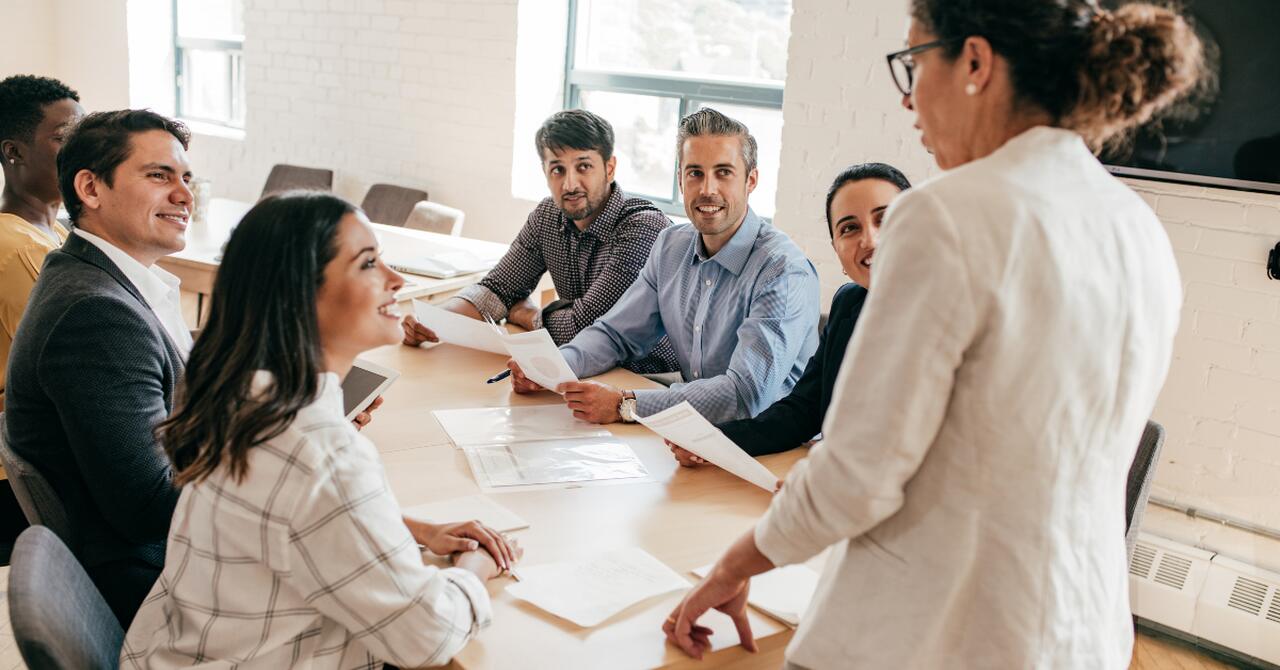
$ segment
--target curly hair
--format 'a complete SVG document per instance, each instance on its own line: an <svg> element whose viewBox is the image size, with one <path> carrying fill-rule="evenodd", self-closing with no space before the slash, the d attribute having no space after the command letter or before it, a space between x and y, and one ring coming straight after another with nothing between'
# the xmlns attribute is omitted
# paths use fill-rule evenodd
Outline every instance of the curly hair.
<svg viewBox="0 0 1280 670"><path fill-rule="evenodd" d="M948 58L958 57L966 37L985 37L992 49L1008 61L1017 102L1028 103L1046 111L1060 125L1078 132L1095 150L1124 138L1126 132L1148 121L1177 100L1194 91L1206 72L1204 47L1187 18L1172 9L1142 2L1127 3L1114 10L1102 9L1095 0L912 0L911 16L937 37L951 41L946 48Z"/></svg>
<svg viewBox="0 0 1280 670"><path fill-rule="evenodd" d="M79 102L79 93L56 79L31 75L15 75L0 81L0 140L7 139L29 142L33 139L34 133L44 117L43 106L66 98Z"/></svg>

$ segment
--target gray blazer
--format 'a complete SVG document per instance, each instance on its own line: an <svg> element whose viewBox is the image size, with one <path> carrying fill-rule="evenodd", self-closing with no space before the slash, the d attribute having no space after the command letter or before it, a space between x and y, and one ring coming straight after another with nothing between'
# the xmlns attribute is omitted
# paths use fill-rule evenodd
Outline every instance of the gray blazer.
<svg viewBox="0 0 1280 670"><path fill-rule="evenodd" d="M11 448L44 475L66 507L78 557L87 567L131 557L159 567L163 565L165 540L179 491L173 486L170 465L154 437L153 428L171 412L175 388L184 366L180 355L141 293L97 247L73 233L61 248L48 254L13 342L7 376L5 428Z"/></svg>

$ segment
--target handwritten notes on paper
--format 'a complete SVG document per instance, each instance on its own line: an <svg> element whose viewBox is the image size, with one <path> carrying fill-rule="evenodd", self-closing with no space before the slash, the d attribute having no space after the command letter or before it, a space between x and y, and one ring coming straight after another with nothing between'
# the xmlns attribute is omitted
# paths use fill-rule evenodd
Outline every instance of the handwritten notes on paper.
<svg viewBox="0 0 1280 670"><path fill-rule="evenodd" d="M678 445L717 466L772 493L777 489L778 478L760 463L740 448L700 414L685 400L679 404L647 417L639 417L638 421L671 442Z"/></svg>
<svg viewBox="0 0 1280 670"><path fill-rule="evenodd" d="M613 551L579 563L559 563L521 568L521 581L507 587L507 592L550 613L584 627L595 626L632 605L658 595L689 588L690 584L682 577L650 554L639 548L627 548Z"/></svg>

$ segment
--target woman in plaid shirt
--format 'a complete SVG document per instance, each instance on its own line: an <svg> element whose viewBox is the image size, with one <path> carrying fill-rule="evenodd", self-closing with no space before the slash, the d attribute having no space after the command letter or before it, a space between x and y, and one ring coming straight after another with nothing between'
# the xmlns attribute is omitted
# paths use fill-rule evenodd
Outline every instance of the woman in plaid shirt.
<svg viewBox="0 0 1280 670"><path fill-rule="evenodd" d="M403 280L381 262L368 220L350 203L329 194L309 193L272 196L255 205L234 232L215 283L214 302L207 326L192 351L175 413L158 429L182 490L170 530L164 569L128 630L120 661L123 667L378 668L385 662L414 667L445 663L491 620L491 607L483 582L500 574L522 554L519 546L477 523L441 525L411 523L402 518L373 444L344 419L340 383L360 352L401 339L394 297ZM438 554L455 555L454 566L442 569L424 563L419 543Z"/></svg>

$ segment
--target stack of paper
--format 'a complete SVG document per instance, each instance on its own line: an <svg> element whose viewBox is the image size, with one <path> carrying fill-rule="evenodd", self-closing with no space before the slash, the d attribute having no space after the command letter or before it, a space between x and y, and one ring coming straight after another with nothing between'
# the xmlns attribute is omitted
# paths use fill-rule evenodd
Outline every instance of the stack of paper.
<svg viewBox="0 0 1280 670"><path fill-rule="evenodd" d="M748 599L750 605L792 627L798 626L809 606L818 583L819 577L817 572L802 563L778 568L751 578ZM713 565L707 565L692 571L696 576L703 577L710 573Z"/></svg>
<svg viewBox="0 0 1280 670"><path fill-rule="evenodd" d="M679 404L647 417L639 417L638 421L671 442L678 445L717 466L770 492L777 491L779 480L770 471L740 448L700 414L685 400Z"/></svg>
<svg viewBox="0 0 1280 670"><path fill-rule="evenodd" d="M562 383L578 380L547 331L543 329L513 334L493 324L471 319L414 299L415 319L434 332L440 341L466 347L511 356L529 379L549 390L554 390Z"/></svg>
<svg viewBox="0 0 1280 670"><path fill-rule="evenodd" d="M521 581L506 587L507 592L546 611L584 627L595 626L632 605L658 595L689 588L690 584L685 579L642 549L628 548L611 552L580 563L560 563L520 568Z"/></svg>
<svg viewBox="0 0 1280 670"><path fill-rule="evenodd" d="M531 525L518 515L487 497L480 495L468 496L418 505L402 510L402 515L416 520L434 523L454 523L474 520L498 532L507 532L527 528Z"/></svg>

